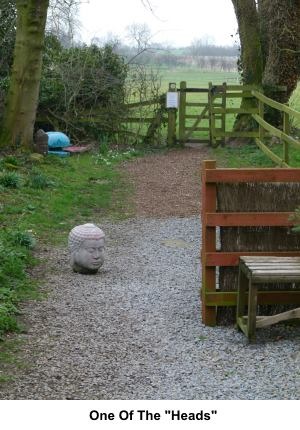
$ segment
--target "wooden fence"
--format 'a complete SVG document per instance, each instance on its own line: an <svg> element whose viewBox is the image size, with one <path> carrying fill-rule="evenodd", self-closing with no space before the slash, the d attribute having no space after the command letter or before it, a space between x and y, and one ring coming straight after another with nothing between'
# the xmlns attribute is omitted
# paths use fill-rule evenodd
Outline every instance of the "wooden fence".
<svg viewBox="0 0 300 430"><path fill-rule="evenodd" d="M222 106L215 106L211 105L210 111L211 143L213 147L218 145L218 139L223 139L228 137L243 138L247 137L254 138L257 145L266 155L269 158L278 165L282 167L289 167L289 149L291 145L300 150L300 142L290 135L290 125L292 117L300 120L300 112L267 97L250 85L227 85L225 83L221 86L215 86L209 85L213 93L211 100L222 97ZM251 115L258 125L258 129L251 131L226 131L225 126L227 114L246 114ZM280 128L270 125L264 118L265 110L265 106L281 111L283 120ZM228 108L226 101L230 98L251 98L255 98L257 106L248 108ZM273 136L279 138L282 144L282 157L276 154L268 147L264 141L267 136L269 138ZM222 127L218 129L215 125L217 115L223 115ZM284 91L285 87L277 87L278 91Z"/></svg>
<svg viewBox="0 0 300 430"><path fill-rule="evenodd" d="M201 292L202 302L202 316L204 324L212 326L216 324L216 314L218 306L236 306L237 291L221 291L217 287L216 268L222 266L237 266L240 255L249 255L300 256L300 251L272 252L253 252L249 251L237 252L223 252L217 250L217 227L260 226L293 226L291 219L292 212L248 212L222 213L217 211L217 187L219 183L268 182L300 182L300 169L271 169L267 168L261 169L216 169L216 161L205 161L202 170L202 250L201 254L202 264L202 288ZM300 304L300 291L275 291L259 291L258 304Z"/></svg>
<svg viewBox="0 0 300 430"><path fill-rule="evenodd" d="M209 96L210 104L209 112L210 116L211 142L211 146L216 146L220 143L224 142L225 138L255 138L259 136L258 130L248 131L226 131L226 116L229 115L242 114L251 115L260 113L257 106L245 108L241 107L227 107L228 99L235 99L254 98L252 91L256 88L252 85L228 85L224 83L221 85L214 85L209 82L210 98ZM221 125L217 128L216 121L221 119ZM220 99L219 103L216 102Z"/></svg>
<svg viewBox="0 0 300 430"><path fill-rule="evenodd" d="M149 141L153 140L155 133L159 130L163 123L167 123L168 119L165 104L165 97L161 96L153 99L144 101L129 103L124 106L127 114L121 121L123 125L121 132L122 133L134 136L138 139L142 138L145 143Z"/></svg>
<svg viewBox="0 0 300 430"><path fill-rule="evenodd" d="M284 167L289 167L289 150L290 144L300 150L300 142L290 135L290 128L291 116L300 120L300 113L289 107L273 100L265 96L257 91L253 90L252 94L258 101L258 113L252 115L255 120L259 125L259 132L256 138L256 143L264 153L278 165ZM264 120L264 107L265 105L278 110L283 113L283 119L282 130L279 129L271 125ZM270 136L274 136L279 138L283 145L283 150L282 157L280 157L270 150L263 141L267 131Z"/></svg>
<svg viewBox="0 0 300 430"><path fill-rule="evenodd" d="M214 85L210 82L207 88L197 88L187 87L187 83L182 81L178 90L180 96L179 100L178 119L178 139L176 135L176 114L173 110L172 122L169 122L168 135L176 137L168 140L171 142L177 141L182 144L188 141L195 141L201 143L207 142L214 147L224 142L226 138L253 138L260 149L274 162L282 167L289 167L289 149L291 145L300 149L300 142L291 135L290 125L292 117L300 120L300 113L293 109L283 104L277 102L267 97L257 90L254 85L229 85L225 83L221 85ZM226 123L229 115L240 115L238 114L248 115L252 117L257 124L257 128L250 131L238 131L226 129ZM282 125L278 128L274 127L265 120L265 106L278 110L282 113L283 121ZM279 138L282 143L282 156L275 154L266 144L266 139L273 136ZM241 99L254 99L251 107L229 107L227 102L231 100ZM187 93L202 94L207 95L207 100L187 102ZM193 132L208 132L208 138L193 138ZM188 112L188 108L199 109L197 114ZM277 87L275 91L285 91L285 87ZM209 126L201 124L205 120L209 120ZM186 123L190 120L194 121L191 126Z"/></svg>

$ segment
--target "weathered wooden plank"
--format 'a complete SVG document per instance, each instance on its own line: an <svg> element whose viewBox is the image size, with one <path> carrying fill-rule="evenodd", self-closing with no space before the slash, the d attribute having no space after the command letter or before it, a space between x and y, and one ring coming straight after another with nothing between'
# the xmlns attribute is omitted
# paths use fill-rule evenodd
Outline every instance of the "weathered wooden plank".
<svg viewBox="0 0 300 430"><path fill-rule="evenodd" d="M269 98L257 91L253 90L252 93L256 98L269 106L279 110L282 112L285 112L291 115L300 120L300 112L297 111L287 106L280 103Z"/></svg>
<svg viewBox="0 0 300 430"><path fill-rule="evenodd" d="M247 333L249 340L254 340L256 335L256 320L257 298L257 285L252 284L250 288L249 287L248 298L248 314L247 329Z"/></svg>
<svg viewBox="0 0 300 430"><path fill-rule="evenodd" d="M245 254L253 256L258 256L263 259L265 255L275 256L283 256L285 257L290 256L294 258L293 256L299 256L299 251L293 251L271 252L247 252L243 251L237 252L222 252L218 251L216 252L207 252L205 255L205 264L208 266L237 266L239 263L239 259L241 256L245 256Z"/></svg>
<svg viewBox="0 0 300 430"><path fill-rule="evenodd" d="M208 93L208 88L198 88L186 87L188 88L180 89L180 92L191 93Z"/></svg>
<svg viewBox="0 0 300 430"><path fill-rule="evenodd" d="M248 255L250 256L246 255L241 257L241 260L247 262L247 264L255 263L260 264L261 262L265 264L270 263L281 264L285 264L285 263L289 264L293 262L297 263L298 265L300 262L300 257L299 253L300 251L294 251L298 253L298 257L286 256L286 257L279 255L281 256L273 255L263 255L260 257L253 255L254 256Z"/></svg>
<svg viewBox="0 0 300 430"><path fill-rule="evenodd" d="M258 291L258 304L264 305L285 304L283 305L290 304L300 305L300 291L291 290L289 291L280 291ZM205 298L205 302L207 306L235 306L237 303L237 291L232 292L212 291L206 291L204 294Z"/></svg>
<svg viewBox="0 0 300 430"><path fill-rule="evenodd" d="M202 234L202 242L203 256L207 250L213 252L216 250L216 229L206 225L206 211L216 211L216 184L206 184L205 178L206 170L207 168L214 169L216 165L216 161L203 161L202 172L202 176L203 180L202 185L202 223L203 227ZM215 292L216 288L216 267L208 267L202 264L202 287L201 291L202 297L202 317L204 324L211 326L216 325L216 307L206 306L206 292L209 291Z"/></svg>
<svg viewBox="0 0 300 430"><path fill-rule="evenodd" d="M261 213L254 212L250 213L206 213L206 222L207 226L221 226L225 227L234 226L293 226L294 222L290 218L293 213L291 212L263 212Z"/></svg>
<svg viewBox="0 0 300 430"><path fill-rule="evenodd" d="M298 274L293 275L293 274L287 275L289 274L283 275L278 274L275 278L275 276L268 275L270 276L263 275L253 274L252 279L253 277L253 282L255 282L255 284L264 283L288 283L299 282L300 278Z"/></svg>
<svg viewBox="0 0 300 430"><path fill-rule="evenodd" d="M242 257L241 261L246 261L248 266L251 267L268 267L272 265L276 266L281 268L294 266L296 267L300 267L299 258L295 258L295 259L287 257L286 259L284 258L268 257L264 259L265 258L255 257L251 257L244 260Z"/></svg>
<svg viewBox="0 0 300 430"><path fill-rule="evenodd" d="M253 114L253 118L266 130L271 134L291 144L298 149L300 148L300 142L282 131L271 125L260 117L259 115Z"/></svg>
<svg viewBox="0 0 300 430"><path fill-rule="evenodd" d="M258 328L260 328L272 325L282 321L290 320L295 319L299 319L300 317L300 308L296 308L296 309L291 310L277 314L277 315L257 317L256 326Z"/></svg>
<svg viewBox="0 0 300 430"><path fill-rule="evenodd" d="M300 275L300 272L299 267L294 267L283 269L279 268L275 270L275 267L270 267L269 269L265 268L260 268L254 267L256 268L250 267L248 266L254 276L270 276L275 277L278 275L283 276L287 275L296 276Z"/></svg>
<svg viewBox="0 0 300 430"><path fill-rule="evenodd" d="M299 265L300 261L300 255L299 253L300 251L296 251L299 255L294 257L292 256L286 256L282 255L278 256L274 254L274 255L263 255L260 257L258 257L254 255L247 255L241 256L241 260L249 265L254 262L261 263L259 262L267 263L271 263L273 262L277 264L282 264L294 262Z"/></svg>
<svg viewBox="0 0 300 430"><path fill-rule="evenodd" d="M276 164L279 166L284 167L290 167L283 159L277 155L272 151L261 141L257 138L255 140L257 146L263 151L265 155L269 158Z"/></svg>
<svg viewBox="0 0 300 430"><path fill-rule="evenodd" d="M275 264L276 263L270 264L266 263L261 265L254 265L254 263L250 264L247 264L247 266L251 271L253 273L262 273L262 272L266 273L266 274L270 272L275 273L288 273L288 271L300 273L300 265L298 264L294 265L292 264L283 266L279 265L279 266Z"/></svg>
<svg viewBox="0 0 300 430"><path fill-rule="evenodd" d="M253 98L253 96L252 92L246 91L244 91L240 93L236 92L227 92L226 94L226 98Z"/></svg>
<svg viewBox="0 0 300 430"><path fill-rule="evenodd" d="M227 89L230 91L251 91L256 89L255 85L227 85Z"/></svg>
<svg viewBox="0 0 300 430"><path fill-rule="evenodd" d="M206 172L206 178L205 178L207 182L229 182L227 183L236 182L300 182L300 168L286 168L280 169L268 168L260 169L252 168L250 169L208 169Z"/></svg>

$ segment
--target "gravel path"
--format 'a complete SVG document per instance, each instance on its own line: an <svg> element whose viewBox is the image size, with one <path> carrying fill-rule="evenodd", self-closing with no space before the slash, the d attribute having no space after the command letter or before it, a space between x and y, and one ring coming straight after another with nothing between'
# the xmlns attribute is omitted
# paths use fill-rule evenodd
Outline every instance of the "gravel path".
<svg viewBox="0 0 300 430"><path fill-rule="evenodd" d="M276 325L259 331L257 344L248 346L245 336L232 327L206 327L201 323L199 289L201 284L199 254L201 234L198 216L200 204L200 168L202 160L210 157L206 148L190 149L143 157L122 165L122 169L133 183L135 191L134 207L137 218L114 224L98 222L107 235L106 263L96 276L76 274L70 270L66 248L38 250L47 262L44 287L48 294L47 300L30 302L23 306L23 319L28 329L27 333L20 335L20 360L26 367L13 369L14 381L0 385L0 399L300 399L300 354L299 350L300 328Z"/></svg>
<svg viewBox="0 0 300 430"><path fill-rule="evenodd" d="M22 335L21 355L28 366L15 372L15 380L1 386L0 395L2 399L258 399L299 399L299 365L300 361L299 344L300 334L299 327L286 327L278 325L259 331L257 345L248 345L244 336L233 327L221 327L211 328L203 326L200 320L200 304L199 297L200 275L199 265L200 227L198 217L152 219L140 218L114 224L101 224L108 238L106 263L97 275L91 276L72 273L68 263L68 256L65 249L43 249L44 256L49 260L45 286L49 292L48 299L27 304L23 310L28 332Z"/></svg>

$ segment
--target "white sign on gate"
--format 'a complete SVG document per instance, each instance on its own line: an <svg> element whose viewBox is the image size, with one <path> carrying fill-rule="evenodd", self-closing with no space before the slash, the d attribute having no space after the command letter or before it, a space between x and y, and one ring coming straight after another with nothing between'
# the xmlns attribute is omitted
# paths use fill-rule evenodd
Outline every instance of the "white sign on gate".
<svg viewBox="0 0 300 430"><path fill-rule="evenodd" d="M167 92L166 103L166 107L169 108L178 108L179 100L178 94L177 91L172 91L174 92Z"/></svg>

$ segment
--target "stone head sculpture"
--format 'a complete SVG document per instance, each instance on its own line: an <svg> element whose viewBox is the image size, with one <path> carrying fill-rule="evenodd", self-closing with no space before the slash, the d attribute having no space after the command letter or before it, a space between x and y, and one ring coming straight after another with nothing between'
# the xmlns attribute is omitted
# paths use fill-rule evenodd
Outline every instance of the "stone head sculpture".
<svg viewBox="0 0 300 430"><path fill-rule="evenodd" d="M96 273L102 265L104 261L105 235L101 229L94 224L89 223L81 225L75 227L70 231L68 239L68 245L71 255L71 265L74 271L76 272L88 274Z"/></svg>

